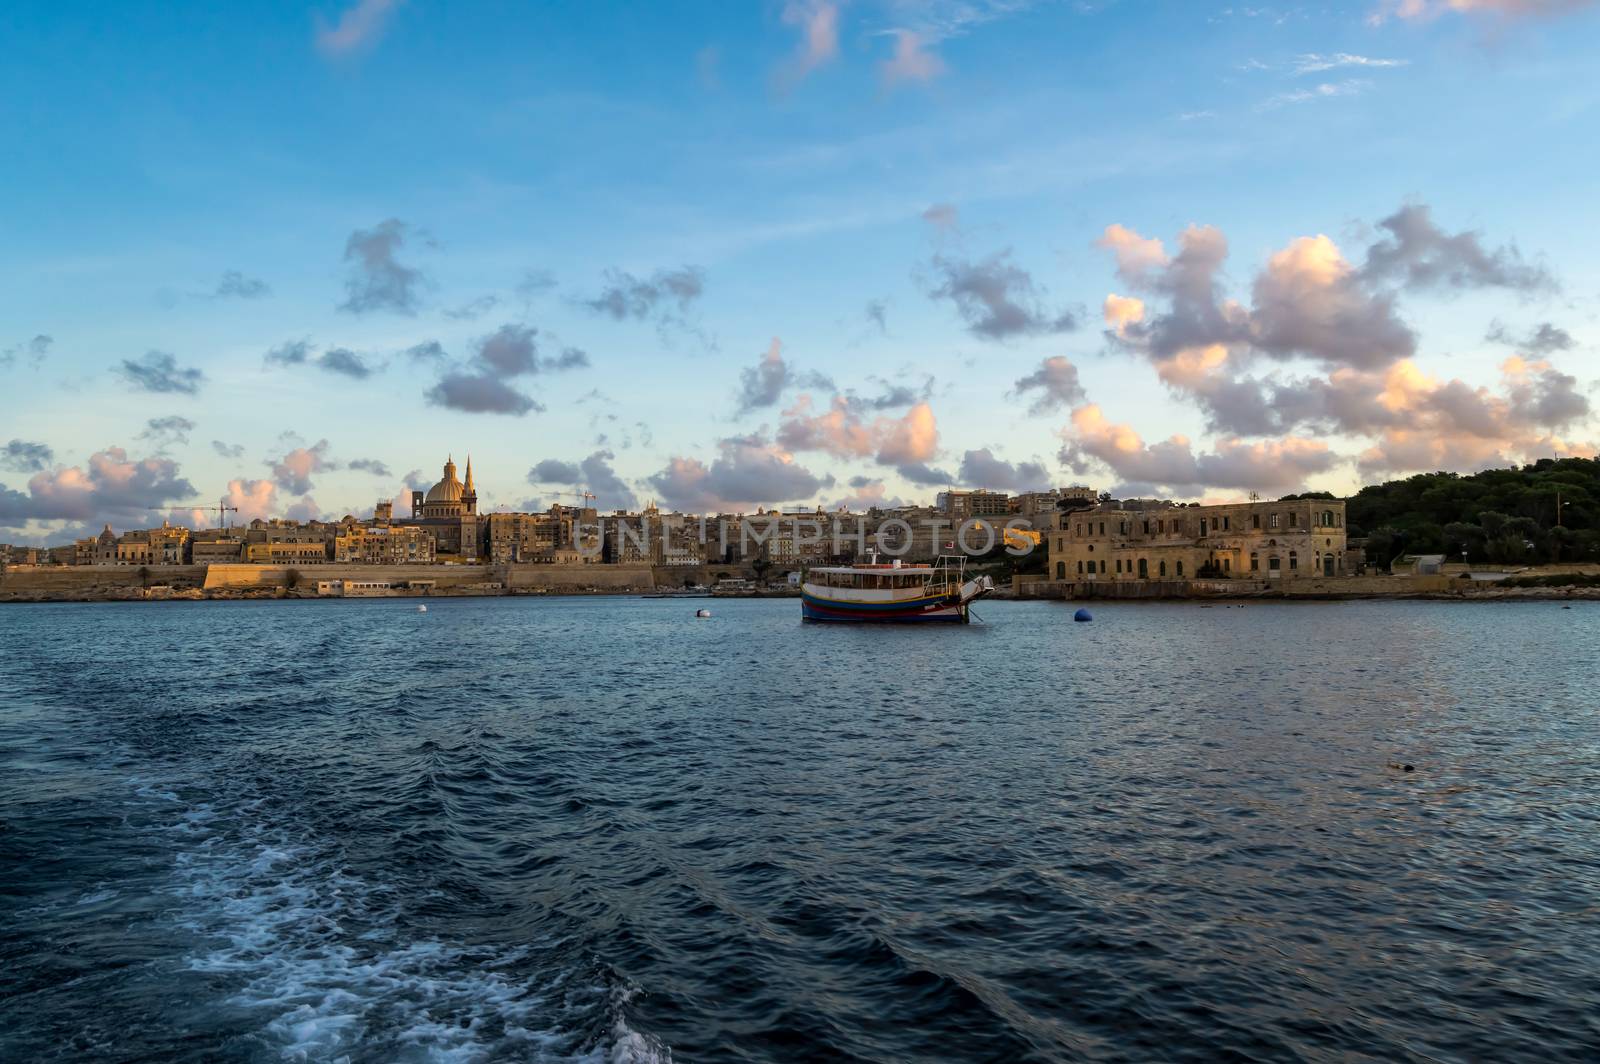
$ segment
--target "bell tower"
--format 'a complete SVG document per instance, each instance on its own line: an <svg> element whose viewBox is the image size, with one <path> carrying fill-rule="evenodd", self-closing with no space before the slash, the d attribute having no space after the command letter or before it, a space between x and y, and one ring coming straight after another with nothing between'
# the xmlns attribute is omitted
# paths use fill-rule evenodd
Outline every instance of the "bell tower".
<svg viewBox="0 0 1600 1064"><path fill-rule="evenodd" d="M474 516L477 512L477 498L474 483L470 453L466 461L464 488L462 499L466 514Z"/></svg>

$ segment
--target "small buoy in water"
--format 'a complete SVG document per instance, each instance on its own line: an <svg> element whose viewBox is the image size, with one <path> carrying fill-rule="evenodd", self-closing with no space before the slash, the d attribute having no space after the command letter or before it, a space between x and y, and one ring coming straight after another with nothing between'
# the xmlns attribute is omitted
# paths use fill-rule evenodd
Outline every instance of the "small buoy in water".
<svg viewBox="0 0 1600 1064"><path fill-rule="evenodd" d="M1390 768L1407 772L1412 772L1416 769L1413 764L1393 761L1388 762Z"/></svg>
<svg viewBox="0 0 1600 1064"><path fill-rule="evenodd" d="M711 610L702 608L697 610L695 615L697 619L710 619L712 616Z"/></svg>
<svg viewBox="0 0 1600 1064"><path fill-rule="evenodd" d="M1085 608L1080 608L1075 611L1073 620L1080 623L1089 622L1093 620L1092 614Z"/></svg>
<svg viewBox="0 0 1600 1064"><path fill-rule="evenodd" d="M426 605L419 605L415 608L417 613L426 613L427 609Z"/></svg>

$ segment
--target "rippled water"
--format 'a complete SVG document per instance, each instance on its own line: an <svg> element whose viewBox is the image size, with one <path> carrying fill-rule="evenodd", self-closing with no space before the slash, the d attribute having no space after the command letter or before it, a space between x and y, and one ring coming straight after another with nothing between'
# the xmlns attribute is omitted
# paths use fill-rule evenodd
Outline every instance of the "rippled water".
<svg viewBox="0 0 1600 1064"><path fill-rule="evenodd" d="M1600 605L1401 603L1218 607L1103 604L1087 626L1053 603L980 605L986 624L939 630L801 626L795 602L717 601L712 621L693 621L693 601L437 600L424 615L403 601L64 605L0 609L0 1059L721 1061L1591 1059L1600 1039Z"/></svg>

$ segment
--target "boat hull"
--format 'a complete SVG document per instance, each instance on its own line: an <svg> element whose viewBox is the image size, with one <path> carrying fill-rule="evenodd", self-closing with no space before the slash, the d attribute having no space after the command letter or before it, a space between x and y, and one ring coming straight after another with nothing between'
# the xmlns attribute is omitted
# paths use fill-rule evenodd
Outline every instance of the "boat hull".
<svg viewBox="0 0 1600 1064"><path fill-rule="evenodd" d="M851 623L966 623L968 619L967 603L956 595L901 602L856 602L821 597L805 591L802 596L802 616L805 621Z"/></svg>

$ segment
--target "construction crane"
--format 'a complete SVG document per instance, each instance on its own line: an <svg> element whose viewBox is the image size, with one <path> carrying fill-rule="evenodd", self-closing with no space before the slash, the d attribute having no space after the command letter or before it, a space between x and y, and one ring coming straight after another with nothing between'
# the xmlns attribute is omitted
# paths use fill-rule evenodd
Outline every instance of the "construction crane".
<svg viewBox="0 0 1600 1064"><path fill-rule="evenodd" d="M577 498L583 501L584 507L591 506L596 497L593 493L576 491L566 492L560 491L550 492L550 494L566 498Z"/></svg>
<svg viewBox="0 0 1600 1064"><path fill-rule="evenodd" d="M209 508L204 508L204 512L208 513L215 512L218 514L217 526L219 529L226 530L226 512L238 512L238 507L225 505L227 504L220 502L218 506Z"/></svg>

